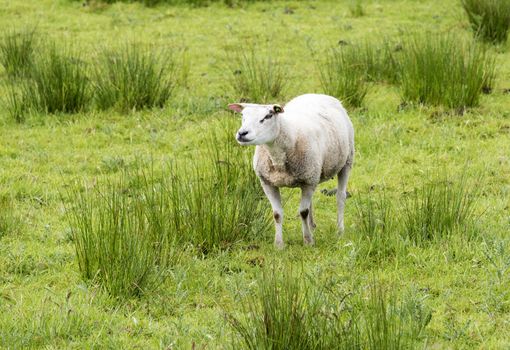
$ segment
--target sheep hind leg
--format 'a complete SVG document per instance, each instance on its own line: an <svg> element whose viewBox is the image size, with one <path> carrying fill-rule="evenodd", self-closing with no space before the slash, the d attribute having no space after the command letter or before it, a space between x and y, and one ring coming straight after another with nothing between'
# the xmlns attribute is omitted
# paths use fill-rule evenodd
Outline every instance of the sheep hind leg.
<svg viewBox="0 0 510 350"><path fill-rule="evenodd" d="M310 228L310 218L312 198L313 194L315 190L315 186L306 186L301 188L302 192L300 205L299 210L302 222L303 239L305 244L309 245L313 245L314 241L311 229Z"/></svg>
<svg viewBox="0 0 510 350"><path fill-rule="evenodd" d="M316 224L313 217L313 212L312 207L313 205L311 201L310 205L309 220L308 224L312 232L315 230L316 226Z"/></svg>
<svg viewBox="0 0 510 350"><path fill-rule="evenodd" d="M337 222L340 234L344 232L344 213L345 203L347 195L347 184L351 168L351 164L346 164L341 170L338 175L338 184L336 196L337 200L338 214L338 220Z"/></svg>
<svg viewBox="0 0 510 350"><path fill-rule="evenodd" d="M264 192L271 204L273 212L273 216L275 224L275 238L274 243L275 247L279 249L283 249L284 245L282 232L283 220L283 209L281 203L281 199L280 192L278 188L261 182Z"/></svg>

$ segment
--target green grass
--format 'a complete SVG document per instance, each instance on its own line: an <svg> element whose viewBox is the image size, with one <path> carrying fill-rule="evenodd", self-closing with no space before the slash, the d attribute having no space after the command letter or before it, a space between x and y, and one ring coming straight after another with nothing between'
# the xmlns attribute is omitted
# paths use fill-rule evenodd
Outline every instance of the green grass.
<svg viewBox="0 0 510 350"><path fill-rule="evenodd" d="M54 114L59 113L77 113L85 110L90 100L89 80L87 74L87 68L81 60L79 55L74 53L68 48L59 47L54 43L48 43L36 57L26 77L16 85L12 84L8 102L11 116L17 121L21 121L24 117L24 113L29 112Z"/></svg>
<svg viewBox="0 0 510 350"><path fill-rule="evenodd" d="M357 253L360 261L365 261L369 264L376 262L386 261L404 253L406 248L403 240L399 233L399 225L400 221L398 217L399 209L394 202L383 193L368 192L367 194L359 194L354 200L354 205L356 209L356 215L360 249Z"/></svg>
<svg viewBox="0 0 510 350"><path fill-rule="evenodd" d="M118 183L108 182L101 187L88 190L78 188L72 189L65 201L69 202L67 209L73 242L75 246L79 269L84 279L96 282L106 289L114 297L128 298L152 291L162 282L175 257L176 232L172 221L166 219L171 212L163 191L153 183L155 179L144 173L140 173L132 175L124 173Z"/></svg>
<svg viewBox="0 0 510 350"><path fill-rule="evenodd" d="M267 0L96 0L86 0L86 4L90 5L91 4L95 5L97 3L113 4L119 2L123 2L127 3L132 2L138 2L150 7L161 5L188 5L192 7L202 7L211 5L217 3L221 3L231 7L242 4L246 3L250 3L258 1L269 1Z"/></svg>
<svg viewBox="0 0 510 350"><path fill-rule="evenodd" d="M508 36L508 32L510 29L510 3L505 0L462 0L462 5L466 13L475 37L476 37L486 42L496 44L502 44L506 43Z"/></svg>
<svg viewBox="0 0 510 350"><path fill-rule="evenodd" d="M476 236L476 226L477 218L475 213L477 194L477 183L468 181L463 177L452 179L447 177L430 182L426 182L420 187L414 190L404 201L404 206L402 215L405 235L413 242L418 244L435 239L445 239L456 233L461 234L465 240Z"/></svg>
<svg viewBox="0 0 510 350"><path fill-rule="evenodd" d="M440 106L460 111L479 105L480 96L483 91L492 89L495 72L495 62L493 56L481 45L464 41L463 39L449 33L429 36L419 35L413 35L405 41L403 55L401 61L401 85L402 97L404 101Z"/></svg>
<svg viewBox="0 0 510 350"><path fill-rule="evenodd" d="M365 11L363 7L363 4L361 0L352 0L349 5L349 11L352 17L356 17L355 18L364 16L365 15Z"/></svg>
<svg viewBox="0 0 510 350"><path fill-rule="evenodd" d="M0 239L5 235L10 234L16 234L20 227L21 221L17 215L14 207L13 206L14 200L11 198L2 196L0 199Z"/></svg>
<svg viewBox="0 0 510 350"><path fill-rule="evenodd" d="M263 203L263 194L251 168L249 159L232 146L234 140L226 140L224 131L210 137L210 143L221 141L207 151L210 160L199 166L182 162L164 166L157 173L153 166L137 162L128 167L117 158L114 163L120 165L113 168L106 163L108 170L121 173L117 181L103 179L102 183L92 188L73 186L63 198L80 271L84 279L100 285L112 296L122 300L155 291L164 280L175 263L178 251L185 249L189 243L199 255L229 248L242 241L250 240L268 230L270 221Z"/></svg>
<svg viewBox="0 0 510 350"><path fill-rule="evenodd" d="M367 73L365 63L360 59L362 54L358 46L347 46L336 49L332 49L326 56L325 60L317 62L323 91L327 94L339 98L346 106L353 107L358 107L362 106L364 99L368 92Z"/></svg>
<svg viewBox="0 0 510 350"><path fill-rule="evenodd" d="M235 333L233 348L258 349L409 349L416 348L422 339L422 335L432 316L420 297L415 295L401 296L402 300L398 300L394 292L389 292L379 283L373 282L367 292L360 290L344 294L338 286L325 288L314 281L311 276L295 273L290 266L281 266L277 268L273 267L263 270L262 277L257 281L258 289L241 301L242 316L228 314L227 318Z"/></svg>
<svg viewBox="0 0 510 350"><path fill-rule="evenodd" d="M11 31L4 32L0 40L0 62L9 76L14 78L24 76L29 72L33 64L35 47L37 38L36 31L34 30L25 29L21 31Z"/></svg>
<svg viewBox="0 0 510 350"><path fill-rule="evenodd" d="M257 237L264 237L264 232L268 232L271 223L265 200L266 200L251 166L251 157L241 153L230 133L231 128L213 134L209 139L211 147L206 153L209 161L198 166L191 166L180 180L180 208L179 213L187 213L180 218L186 228L184 237L199 248L202 252L207 253L217 248L226 249L237 243L253 239Z"/></svg>
<svg viewBox="0 0 510 350"><path fill-rule="evenodd" d="M444 106L413 103L403 104L399 83L401 59L406 55L406 33L450 33L464 40L472 39L461 2L421 2L406 0L362 2L366 15L352 18L348 1L285 1L244 3L233 9L217 1L205 7L161 4L151 8L137 1L83 6L81 2L44 0L33 2L0 0L0 32L21 31L37 23L37 44L34 59L46 54L45 43L56 42L59 49L65 47L89 79L90 97L94 94L94 74L104 51L114 51L133 41L152 52L169 51L176 69L171 97L160 107L125 111L115 106L102 111L92 98L78 113L25 111L19 124L9 113L8 105L0 103L0 198L4 198L0 218L14 223L0 239L0 348L222 349L244 346L244 339L225 317L225 313L240 321L256 344L267 344L256 334L263 334L263 310L277 322L279 316L303 315L312 339L320 339L315 348L334 348L342 343L338 339L366 344L360 348L404 347L450 349L504 349L510 346L509 242L510 101L505 91L510 85L510 54L504 45L487 48L498 66L490 94L480 94L478 104L456 115ZM356 130L356 160L349 183L344 235L336 235L336 199L319 193L336 187L335 179L321 184L313 198L316 246L303 247L299 214L299 190L283 189L285 250L274 250L271 209L251 168L252 147L240 147L233 136L242 122L225 107L241 98L230 85L234 52L264 47L283 70L284 89L270 101L283 103L300 94L323 91L315 60L327 60L319 54L356 45L368 88L361 109L347 108ZM115 296L109 293L101 273L85 279L76 252L79 226L69 221L67 209L80 206L80 196L109 222L113 219L106 203L114 203L131 226L109 230L93 242L111 242L112 236L132 238L122 243L127 251L113 250L108 274L144 270L144 254L160 254L149 247L150 231L170 233L176 255L163 270L159 262L152 264L152 281L139 291L127 278L111 280L121 288L130 286L135 295ZM14 79L0 66L0 100L5 101L13 91L21 96L24 77ZM463 187L470 204L469 215L460 218L458 184L463 181L476 187ZM286 325L282 323L271 332L286 340ZM407 215L414 228L417 236L407 235ZM357 323L336 322L335 313L346 322L353 318ZM251 318L250 307L257 311Z"/></svg>
<svg viewBox="0 0 510 350"><path fill-rule="evenodd" d="M230 85L234 95L239 100L257 103L271 103L277 101L281 98L287 83L288 72L278 58L278 54L277 50L261 50L261 48L254 47L246 49L238 49L235 53L229 54L230 65L228 65L226 78Z"/></svg>
<svg viewBox="0 0 510 350"><path fill-rule="evenodd" d="M102 109L116 108L123 112L127 112L146 108L163 107L170 97L177 80L174 58L166 51L158 52L154 49L147 48L134 44L127 44L118 49L105 48L99 56L99 61L95 69L93 85L97 108Z"/></svg>

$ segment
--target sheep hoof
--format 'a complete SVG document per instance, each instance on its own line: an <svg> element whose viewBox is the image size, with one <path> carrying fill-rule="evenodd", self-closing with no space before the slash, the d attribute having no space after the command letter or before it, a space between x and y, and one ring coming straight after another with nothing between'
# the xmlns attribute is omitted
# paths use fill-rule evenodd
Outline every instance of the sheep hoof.
<svg viewBox="0 0 510 350"><path fill-rule="evenodd" d="M309 236L310 237L305 237L303 238L304 242L304 244L308 246L312 246L314 245L314 241L313 237Z"/></svg>
<svg viewBox="0 0 510 350"><path fill-rule="evenodd" d="M283 250L285 247L285 245L283 241L275 241L274 244L275 248L279 250Z"/></svg>

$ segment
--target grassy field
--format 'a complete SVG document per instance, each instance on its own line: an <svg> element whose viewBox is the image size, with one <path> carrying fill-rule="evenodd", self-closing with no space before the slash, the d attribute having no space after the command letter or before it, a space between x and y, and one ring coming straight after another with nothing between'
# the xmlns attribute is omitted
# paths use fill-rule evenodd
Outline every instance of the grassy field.
<svg viewBox="0 0 510 350"><path fill-rule="evenodd" d="M478 106L467 109L404 103L399 84L371 80L360 108L347 108L356 129L356 159L348 188L352 197L347 199L344 236L336 235L336 199L317 192L313 200L317 225L314 247L303 247L298 209L299 191L285 189L284 251L274 250L270 204L262 196L249 165L253 149L238 147L233 136L241 122L225 106L246 96L232 82L245 69L239 57L261 56L277 69L262 76L274 78L283 88L266 96L264 84L257 90L259 98L280 104L301 93L324 92L319 69L330 49L367 42L377 45L386 40L397 46L410 33L453 33L464 40L472 40L471 27L459 1L426 1L398 0L362 1L361 10L351 1L262 1L230 7L221 3L203 7L180 5L145 6L137 3L103 3L59 0L19 1L0 0L0 33L34 29L37 43L53 41L75 53L91 73L103 51L135 44L168 54L174 79L168 101L160 108L132 110L121 103L105 109L91 101L74 113L28 111L19 121L12 116L9 102L12 80L4 67L0 71L0 348L91 349L213 349L250 347L242 341L255 338L252 348L357 348L390 349L405 348L502 349L510 347L510 58L508 42L487 48L495 61L495 81L490 93L481 95ZM115 230L128 236L127 245L117 249L122 259L108 261L109 243L104 263L86 275L76 255L87 211L72 212L76 204L90 205L90 213L118 192L120 199L104 211L107 218L117 204L120 214L133 219L132 226L108 226L93 239L100 240ZM156 279L143 288L114 289L107 267L127 271L130 263L144 265L145 258L157 267ZM165 247L146 244L154 227L165 236ZM143 221L149 204L160 203L162 210L150 209L155 221ZM182 224L198 209L205 219ZM236 212L253 214L248 227ZM336 180L320 185L320 190L335 188ZM136 186L143 194L123 195ZM231 166L224 174L219 163ZM99 188L98 198L88 194ZM274 336L274 343L262 339Z"/></svg>

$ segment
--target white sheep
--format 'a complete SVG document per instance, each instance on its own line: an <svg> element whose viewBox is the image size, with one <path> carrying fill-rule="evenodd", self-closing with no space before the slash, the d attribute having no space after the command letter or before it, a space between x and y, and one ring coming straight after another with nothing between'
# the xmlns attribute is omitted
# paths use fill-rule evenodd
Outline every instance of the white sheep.
<svg viewBox="0 0 510 350"><path fill-rule="evenodd" d="M314 244L312 231L315 227L312 211L312 196L318 184L338 176L337 204L338 208L338 226L341 233L344 229L344 212L347 182L354 158L354 130L351 122L340 101L330 96L317 94L306 94L294 98L282 108L278 105L266 105L239 103L229 104L228 108L236 112L242 113L242 125L235 138L242 145L256 145L253 161L254 170L261 181L262 187L272 206L276 229L275 246L279 248L284 246L282 232L283 212L279 187L300 187L302 192L299 210L302 222L303 237L305 244Z"/></svg>

